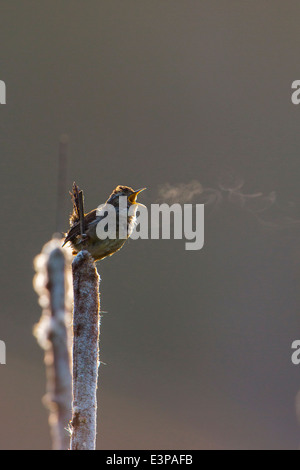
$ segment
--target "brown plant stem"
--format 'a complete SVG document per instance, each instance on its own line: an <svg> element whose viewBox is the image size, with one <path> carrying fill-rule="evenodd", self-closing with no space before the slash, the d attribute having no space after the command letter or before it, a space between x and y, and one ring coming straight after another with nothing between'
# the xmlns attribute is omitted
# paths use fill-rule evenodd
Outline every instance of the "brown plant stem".
<svg viewBox="0 0 300 470"><path fill-rule="evenodd" d="M66 212L66 198L67 176L68 161L69 145L69 136L66 134L61 134L59 141L59 149L58 172L57 197L56 220L56 232L59 233L63 230L65 222Z"/></svg>

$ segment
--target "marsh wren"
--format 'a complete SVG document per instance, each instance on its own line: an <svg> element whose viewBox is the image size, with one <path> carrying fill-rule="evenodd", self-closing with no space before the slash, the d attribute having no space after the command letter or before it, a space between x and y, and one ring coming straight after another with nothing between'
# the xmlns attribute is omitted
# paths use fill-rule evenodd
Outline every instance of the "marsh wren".
<svg viewBox="0 0 300 470"><path fill-rule="evenodd" d="M124 244L131 234L133 230L136 219L136 211L139 205L144 206L136 201L137 195L146 188L141 189L134 191L131 187L118 185L104 204L84 215L83 226L84 235L81 232L79 202L79 191L78 187L74 182L73 187L73 193L70 193L73 201L73 211L70 217L70 228L65 237L63 246L69 241L73 249L73 255L84 249L88 251L96 261L112 255L116 252L121 249ZM108 206L114 207L116 219L115 238L99 238L97 234L97 224L106 217ZM125 216L126 228L125 237L121 236L121 228L119 224L120 215ZM122 196L126 198L126 204L124 208L120 203Z"/></svg>

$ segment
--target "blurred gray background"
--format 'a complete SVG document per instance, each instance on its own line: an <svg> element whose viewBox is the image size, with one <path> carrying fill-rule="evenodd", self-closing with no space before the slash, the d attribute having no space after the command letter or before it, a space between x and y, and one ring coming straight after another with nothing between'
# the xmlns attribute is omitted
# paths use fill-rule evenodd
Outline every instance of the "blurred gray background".
<svg viewBox="0 0 300 470"><path fill-rule="evenodd" d="M207 208L205 219L205 245L201 251L185 251L183 240L131 240L118 254L99 263L103 317L101 329L101 360L107 364L100 368L98 432L98 449L295 449L299 445L300 433L295 410L295 398L300 386L299 368L291 363L291 341L300 338L300 271L299 206L300 108L291 103L291 82L300 78L298 59L300 2L296 1L185 0L35 1L1 1L0 30L0 77L7 85L7 104L0 107L1 198L1 296L0 339L7 343L7 365L0 366L0 449L46 449L51 447L46 412L41 401L45 388L44 356L31 332L41 313L32 286L34 257L55 232L59 136L66 132L70 138L68 190L74 179L84 191L87 211L105 200L117 184L148 188L139 199L147 205L157 201L160 185L198 182L217 191L221 181L238 178L244 180L243 194L276 192L276 201L269 210L253 214L246 204L234 204L223 190L220 206ZM67 199L65 230L71 205Z"/></svg>

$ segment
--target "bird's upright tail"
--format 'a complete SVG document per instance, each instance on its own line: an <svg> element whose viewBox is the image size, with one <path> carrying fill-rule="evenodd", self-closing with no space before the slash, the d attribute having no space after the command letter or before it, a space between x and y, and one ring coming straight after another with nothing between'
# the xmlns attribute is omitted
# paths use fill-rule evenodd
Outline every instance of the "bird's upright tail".
<svg viewBox="0 0 300 470"><path fill-rule="evenodd" d="M72 193L71 191L69 192L72 200L73 205L73 209L71 214L69 218L70 225L70 229L66 235L65 233L65 238L64 242L62 246L64 246L68 241L72 240L74 229L76 233L76 227L78 224L80 220L80 209L79 196L80 190L74 181L72 188Z"/></svg>
<svg viewBox="0 0 300 470"><path fill-rule="evenodd" d="M80 190L74 181L73 185L72 190L70 193L73 205L73 210L71 215L70 216L70 226L74 225L75 223L79 222L80 218L79 201L79 192Z"/></svg>

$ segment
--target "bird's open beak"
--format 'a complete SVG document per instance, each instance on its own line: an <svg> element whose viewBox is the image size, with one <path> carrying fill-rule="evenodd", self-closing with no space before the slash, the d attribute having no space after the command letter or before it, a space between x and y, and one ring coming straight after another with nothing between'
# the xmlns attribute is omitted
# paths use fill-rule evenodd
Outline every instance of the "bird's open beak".
<svg viewBox="0 0 300 470"><path fill-rule="evenodd" d="M143 204L139 203L136 202L137 197L139 193L145 190L147 188L144 188L140 189L132 193L128 198L129 201L133 204L137 204L141 206L146 207Z"/></svg>

